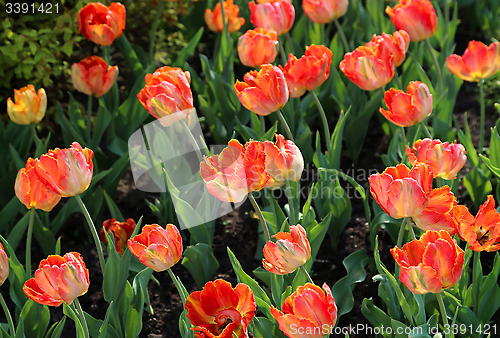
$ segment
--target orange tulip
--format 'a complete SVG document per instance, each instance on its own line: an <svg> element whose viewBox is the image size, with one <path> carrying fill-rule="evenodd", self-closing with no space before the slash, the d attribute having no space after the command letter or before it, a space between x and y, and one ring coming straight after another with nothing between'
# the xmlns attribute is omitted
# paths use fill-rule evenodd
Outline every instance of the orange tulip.
<svg viewBox="0 0 500 338"><path fill-rule="evenodd" d="M372 46L375 46L380 43L385 43L389 48L391 52L394 57L394 65L397 67L402 64L406 57L406 52L408 51L410 40L410 36L405 30L401 30L396 32L392 35L384 33L382 35L378 36L374 34L371 41L366 44L366 47L373 48Z"/></svg>
<svg viewBox="0 0 500 338"><path fill-rule="evenodd" d="M463 145L455 143L451 144L447 142L442 143L439 139L433 139L427 138L422 140L417 140L414 144L412 150L406 145L406 151L409 160L412 165L419 163L424 163L430 166L433 173L434 177L440 177L447 180L457 179L457 174L464 166L467 160L465 148Z"/></svg>
<svg viewBox="0 0 500 338"><path fill-rule="evenodd" d="M42 155L40 159L36 159L33 165L39 178L48 190L62 197L69 197L77 195L86 190L90 184L93 172L93 164L92 160L93 154L93 150L86 148L84 150L78 142L73 142L70 148L49 150L47 154Z"/></svg>
<svg viewBox="0 0 500 338"><path fill-rule="evenodd" d="M253 30L249 30L238 39L238 52L240 60L244 65L255 68L259 67L263 64L273 63L278 53L278 36L275 31L262 28L257 28Z"/></svg>
<svg viewBox="0 0 500 338"><path fill-rule="evenodd" d="M7 280L9 273L9 260L7 255L2 244L0 242L0 287Z"/></svg>
<svg viewBox="0 0 500 338"><path fill-rule="evenodd" d="M401 0L401 2L392 8L387 6L386 11L397 30L405 30L409 34L411 41L416 42L426 39L434 35L437 29L437 15L431 1L427 0Z"/></svg>
<svg viewBox="0 0 500 338"><path fill-rule="evenodd" d="M254 70L249 72L244 75L244 83L237 80L234 86L235 91L242 105L247 109L259 115L268 115L284 107L288 100L289 96L289 90L283 72L277 67L270 64L264 64L258 72Z"/></svg>
<svg viewBox="0 0 500 338"><path fill-rule="evenodd" d="M348 0L303 0L302 5L303 10L306 15L312 22L320 24L324 24L332 22L336 19L340 18L347 12L348 6Z"/></svg>
<svg viewBox="0 0 500 338"><path fill-rule="evenodd" d="M254 1L249 2L249 8L251 12L250 22L259 28L263 28L276 31L278 35L286 34L292 26L295 18L295 10L293 5L290 1L284 0L277 0L279 1L264 2L260 2L256 5Z"/></svg>
<svg viewBox="0 0 500 338"><path fill-rule="evenodd" d="M428 230L418 240L414 240L406 244L400 250L397 246L391 249L391 253L401 269L399 278L404 285L412 292L416 294L435 293L439 293L443 290L451 287L459 281L462 273L464 261L464 252L451 237L447 231L442 230L438 232Z"/></svg>
<svg viewBox="0 0 500 338"><path fill-rule="evenodd" d="M444 186L440 188L433 189L430 195L429 202L420 216L413 217L416 226L424 231L431 230L437 231L444 230L453 235L456 233L452 216L451 211L457 204L456 199L449 186Z"/></svg>
<svg viewBox="0 0 500 338"><path fill-rule="evenodd" d="M102 228L100 231L100 236L102 241L106 244L108 244L107 238L104 231L108 232L111 238L114 237L116 251L122 255L124 253L123 249L127 247L127 242L133 233L135 228L136 224L134 220L130 218L123 222L119 222L113 218L105 221L104 220Z"/></svg>
<svg viewBox="0 0 500 338"><path fill-rule="evenodd" d="M248 334L247 327L255 315L256 305L253 293L247 285L242 283L233 288L230 283L221 279L213 281L207 282L202 291L196 291L189 295L186 300L185 307L188 312L186 316L195 327L191 329L195 332L195 338L230 338L234 337L243 338L248 338Z"/></svg>
<svg viewBox="0 0 500 338"><path fill-rule="evenodd" d="M483 43L478 41L470 41L467 48L462 56L454 54L447 57L446 63L449 70L458 77L466 81L473 82L477 82L482 79L486 79L496 74L500 68L500 44L496 41L487 46Z"/></svg>
<svg viewBox="0 0 500 338"><path fill-rule="evenodd" d="M111 3L109 8L103 4L98 2L92 2L81 8L78 14L78 25L79 33L83 34L86 39L103 46L111 45L115 39L121 36L126 24L126 13L125 6L119 2Z"/></svg>
<svg viewBox="0 0 500 338"><path fill-rule="evenodd" d="M33 158L28 158L25 168L21 168L18 172L15 183L15 193L19 200L29 209L34 208L50 212L56 204L60 201L61 197L49 191L39 179L36 173L34 165L35 161Z"/></svg>
<svg viewBox="0 0 500 338"><path fill-rule="evenodd" d="M286 298L282 307L283 312L272 306L271 311L272 315L278 322L280 330L288 337L293 338L322 338L329 335L337 319L337 308L331 291L328 285L324 283L322 288L313 284L307 283L303 286L299 286L296 291Z"/></svg>
<svg viewBox="0 0 500 338"><path fill-rule="evenodd" d="M10 97L7 100L7 111L10 118L14 123L21 125L27 125L40 122L43 118L45 114L47 105L47 99L45 91L42 87L36 92L33 85L29 84L29 85L18 90L14 90L14 103Z"/></svg>
<svg viewBox="0 0 500 338"><path fill-rule="evenodd" d="M246 143L244 147L237 140L232 139L219 155L213 155L209 157L204 156L203 160L200 164L200 173L210 194L225 202L240 203L249 192L261 190L265 186L270 177L266 170L266 156L264 150L264 146L262 142L250 141Z"/></svg>
<svg viewBox="0 0 500 338"><path fill-rule="evenodd" d="M89 56L82 60L78 63L74 63L71 68L71 76L74 88L87 95L93 95L97 98L107 93L115 82L118 75L118 66L109 66L103 59L98 56Z"/></svg>
<svg viewBox="0 0 500 338"><path fill-rule="evenodd" d="M461 239L467 241L469 248L477 252L484 251L492 252L500 250L500 214L495 208L495 202L492 195L489 195L486 202L481 206L475 218L470 213L466 206L459 205L454 208L451 213L457 233Z"/></svg>
<svg viewBox="0 0 500 338"><path fill-rule="evenodd" d="M274 189L281 187L285 182L287 180L298 182L300 180L304 167L304 160L299 148L298 148L292 140L285 140L284 136L280 134L276 134L276 143L269 141L264 141L264 151L266 155L266 170L270 177L270 178L266 185L267 188Z"/></svg>
<svg viewBox="0 0 500 338"><path fill-rule="evenodd" d="M224 14L226 18L225 20L227 23L227 31L230 33L238 31L245 22L244 18L239 17L239 8L237 5L233 4L233 0L223 0L224 8ZM213 12L209 9L206 9L204 17L207 25L211 31L216 32L223 32L223 27L224 27L220 2L217 2Z"/></svg>
<svg viewBox="0 0 500 338"><path fill-rule="evenodd" d="M381 108L379 110L384 117L394 124L401 127L409 127L421 122L432 113L432 96L428 88L424 83L417 81L411 81L407 88L407 93L401 90L397 90L393 88L385 92L384 99L387 106L388 110Z"/></svg>
<svg viewBox="0 0 500 338"><path fill-rule="evenodd" d="M394 75L394 57L388 45L382 41L378 43L368 43L367 46L361 46L357 48L352 52L346 53L339 66L340 70L355 84L359 87L364 90L370 91L381 88L391 81Z"/></svg>
<svg viewBox="0 0 500 338"><path fill-rule="evenodd" d="M395 167L387 167L382 174L372 174L369 179L371 194L384 211L392 217L397 219L407 217L416 217L421 215L424 209L428 204L432 189L432 173L430 167L425 164L417 164L411 170L403 164L400 164Z"/></svg>
<svg viewBox="0 0 500 338"><path fill-rule="evenodd" d="M311 91L316 89L328 79L330 72L330 67L332 60L333 54L330 49L322 45L313 45L307 46L304 56L298 59L290 53L288 60L284 68L280 65L280 69L282 70L288 85L290 92L290 97L294 98L302 96L306 90Z"/></svg>
<svg viewBox="0 0 500 338"><path fill-rule="evenodd" d="M145 225L141 233L128 240L128 248L143 264L158 272L169 269L179 261L181 257L183 249L182 242L182 238L179 231L175 225L171 224L166 224L166 229L157 224Z"/></svg>
<svg viewBox="0 0 500 338"><path fill-rule="evenodd" d="M277 275L285 275L294 272L296 269L305 264L311 255L311 250L309 242L307 238L305 229L299 224L290 226L290 233L280 232L271 237L277 238L277 242L268 241L263 248L263 252L264 258L262 263L265 269Z"/></svg>
<svg viewBox="0 0 500 338"><path fill-rule="evenodd" d="M62 257L58 255L51 255L41 261L34 277L25 282L23 289L24 293L31 299L39 304L53 306L59 306L64 302L69 305L78 297L86 293L89 286L89 272L80 254L76 252L67 253Z"/></svg>

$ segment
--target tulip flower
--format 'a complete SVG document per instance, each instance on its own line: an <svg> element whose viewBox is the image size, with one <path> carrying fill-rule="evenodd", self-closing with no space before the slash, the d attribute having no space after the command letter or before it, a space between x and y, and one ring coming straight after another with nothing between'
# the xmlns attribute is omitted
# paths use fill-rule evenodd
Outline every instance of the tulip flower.
<svg viewBox="0 0 500 338"><path fill-rule="evenodd" d="M392 8L387 6L386 11L397 30L404 30L409 34L411 41L416 42L424 40L434 35L437 29L437 15L433 6L430 0L401 0L401 2Z"/></svg>
<svg viewBox="0 0 500 338"><path fill-rule="evenodd" d="M278 35L286 34L292 26L295 18L295 10L293 4L287 0L277 0L279 1L264 2L260 2L256 5L254 1L249 2L249 8L251 12L250 22L259 28L263 28L276 31Z"/></svg>
<svg viewBox="0 0 500 338"><path fill-rule="evenodd" d="M115 39L121 36L126 24L126 13L125 6L118 2L111 3L109 7L99 2L92 2L81 8L78 14L78 25L79 33L83 34L86 39L103 46L111 45Z"/></svg>
<svg viewBox="0 0 500 338"><path fill-rule="evenodd" d="M31 299L39 304L53 306L59 306L63 303L70 304L78 297L86 293L89 286L89 272L80 254L76 252L70 252L61 257L58 255L51 255L41 261L34 277L25 282L23 289L24 293Z"/></svg>
<svg viewBox="0 0 500 338"><path fill-rule="evenodd" d="M239 8L237 5L233 4L233 0L223 0L225 20L227 24L227 32L232 33L238 31L245 22L244 18L239 17ZM204 17L207 25L211 31L216 32L223 32L224 23L223 22L221 7L219 0L216 4L213 13L210 9L206 9Z"/></svg>
<svg viewBox="0 0 500 338"><path fill-rule="evenodd" d="M35 160L31 158L28 158L25 168L21 168L18 172L15 183L15 193L19 200L29 209L34 208L50 212L56 204L60 201L61 196L55 194L48 190L47 189L38 177L34 166Z"/></svg>
<svg viewBox="0 0 500 338"><path fill-rule="evenodd" d="M134 220L130 218L123 222L119 222L113 218L105 221L104 220L102 228L100 231L100 236L102 241L106 244L108 244L107 238L104 232L105 230L111 236L109 237L114 237L116 251L121 255L125 252L123 251L127 246L127 242L133 233L135 228L136 224Z"/></svg>
<svg viewBox="0 0 500 338"><path fill-rule="evenodd" d="M337 308L331 291L329 287L325 282L322 287L323 291L320 287L313 284L308 283L303 286L299 286L296 291L286 298L280 311L273 306L271 308L272 316L277 320L280 329L287 337L294 338L322 338L329 335L337 319Z"/></svg>
<svg viewBox="0 0 500 338"><path fill-rule="evenodd" d="M0 287L7 280L9 273L9 260L7 255L2 244L0 242Z"/></svg>
<svg viewBox="0 0 500 338"><path fill-rule="evenodd" d="M439 139L433 139L427 138L422 140L417 140L414 144L411 150L407 145L406 150L409 160L412 165L419 163L424 163L430 166L433 173L434 177L440 177L447 180L452 180L457 178L457 174L464 166L467 160L465 148L462 144L457 144L457 142L450 144L447 142L442 143Z"/></svg>
<svg viewBox="0 0 500 338"><path fill-rule="evenodd" d="M367 46L361 46L357 48L352 52L345 54L344 58L340 63L339 68L351 81L359 87L364 90L370 91L381 88L391 81L395 73L394 66L394 57L391 50L385 42L379 40L379 43L368 43Z"/></svg>
<svg viewBox="0 0 500 338"><path fill-rule="evenodd" d="M451 237L447 231L442 230L438 232L428 230L418 240L414 240L406 244L400 250L397 246L390 250L396 262L401 269L399 277L401 281L412 293L419 294L432 293L437 294L443 290L451 287L459 281L462 273L464 261L464 252Z"/></svg>
<svg viewBox="0 0 500 338"><path fill-rule="evenodd" d="M175 225L171 224L166 224L166 229L157 224L144 226L141 233L128 240L128 248L143 264L158 272L169 269L179 261L181 257L183 249L182 244L182 238L179 231Z"/></svg>
<svg viewBox="0 0 500 338"><path fill-rule="evenodd" d="M332 60L333 54L330 49L322 45L311 45L306 47L305 55L299 59L298 59L290 53L288 60L284 68L280 64L280 68L283 72L290 91L290 97L294 98L302 96L306 90L311 91L316 89L328 79L330 72L330 67Z"/></svg>
<svg viewBox="0 0 500 338"><path fill-rule="evenodd" d="M186 300L185 307L188 312L186 316L195 327L191 329L195 332L195 338L213 337L228 338L236 337L241 338L247 338L248 334L247 327L255 315L256 305L253 293L246 284L239 283L234 289L228 281L220 279L207 282L202 291L196 291L189 295Z"/></svg>
<svg viewBox="0 0 500 338"><path fill-rule="evenodd" d="M98 56L89 56L82 60L78 63L74 63L71 68L71 76L74 88L87 95L92 95L98 98L99 97L107 93L115 82L118 75L118 66L108 66L105 60L104 60Z"/></svg>
<svg viewBox="0 0 500 338"><path fill-rule="evenodd" d="M412 218L416 226L424 231L431 230L437 231L444 230L453 235L456 233L451 212L456 205L457 207L457 201L449 186L444 186L440 188L433 189L430 195L429 202L423 211L421 215Z"/></svg>
<svg viewBox="0 0 500 338"><path fill-rule="evenodd" d="M277 67L270 64L264 64L258 72L254 70L249 72L244 75L244 82L236 81L234 88L239 100L244 107L256 114L266 116L284 107L288 100L289 96L289 90L283 72Z"/></svg>
<svg viewBox="0 0 500 338"><path fill-rule="evenodd" d="M44 117L47 105L47 97L44 89L40 88L37 93L33 85L29 84L29 85L18 90L14 89L14 103L10 97L7 100L7 111L10 118L14 123L21 125L27 125L40 122Z"/></svg>
<svg viewBox="0 0 500 338"><path fill-rule="evenodd" d="M285 140L284 136L280 134L276 134L276 143L269 141L264 141L264 151L266 155L266 170L270 177L270 178L266 185L267 188L274 189L281 187L285 182L287 180L298 182L300 180L304 167L304 160L299 148L298 148L292 140Z"/></svg>
<svg viewBox="0 0 500 338"><path fill-rule="evenodd" d="M385 212L395 219L420 216L427 205L432 191L432 172L429 166L425 164L417 164L411 170L401 163L395 167L387 167L382 174L372 174L369 179L371 193L377 202Z"/></svg>
<svg viewBox="0 0 500 338"><path fill-rule="evenodd" d="M262 263L265 269L277 275L285 275L293 272L298 268L305 264L311 255L311 250L309 242L307 238L305 229L299 224L290 226L290 233L280 232L273 236L271 236L277 239L276 243L268 240L263 249L264 258Z"/></svg>
<svg viewBox="0 0 500 338"><path fill-rule="evenodd" d="M266 184L270 177L266 170L266 155L264 151L264 146L262 142L250 141L246 143L244 147L237 140L232 139L219 155L213 155L209 157L204 156L203 160L200 164L200 173L210 194L225 202L240 203L249 192L261 190Z"/></svg>
<svg viewBox="0 0 500 338"><path fill-rule="evenodd" d="M49 150L48 153L43 155L33 163L37 176L47 189L53 193L63 197L69 197L77 195L86 190L90 184L93 172L93 164L92 160L93 154L93 150L86 148L84 150L78 142L73 142L70 148Z"/></svg>
<svg viewBox="0 0 500 338"><path fill-rule="evenodd" d="M320 24L326 24L332 22L336 19L340 18L347 12L348 6L348 0L303 0L302 5L303 10L306 15L312 22Z"/></svg>
<svg viewBox="0 0 500 338"><path fill-rule="evenodd" d="M408 33L403 30L399 30L401 31L396 31L393 35L382 33L382 35L378 36L374 34L371 41L366 44L366 47L372 48L378 44L384 42L390 50L392 55L394 56L394 65L397 67L402 64L406 57L406 53L408 50L410 41L410 37Z"/></svg>
<svg viewBox="0 0 500 338"><path fill-rule="evenodd" d="M446 63L449 70L454 74L463 80L471 82L477 82L482 79L486 79L496 74L500 68L500 44L496 41L487 46L483 43L478 41L470 41L467 48L462 56L454 54L447 57Z"/></svg>
<svg viewBox="0 0 500 338"><path fill-rule="evenodd" d="M387 106L388 110L381 108L379 110L384 117L394 124L401 127L409 127L421 122L432 113L432 96L428 88L424 83L417 81L411 81L407 88L407 93L401 90L397 90L393 88L385 92L384 99Z"/></svg>
<svg viewBox="0 0 500 338"><path fill-rule="evenodd" d="M500 214L495 208L495 202L492 195L489 195L486 202L481 206L475 218L471 214L466 206L462 205L456 206L452 211L452 217L454 221L454 225L459 236L463 240L467 241L469 248L476 252L485 251L491 252L500 250Z"/></svg>
<svg viewBox="0 0 500 338"><path fill-rule="evenodd" d="M278 52L278 36L275 31L262 28L257 28L253 30L249 30L238 39L238 52L240 60L244 65L255 68L259 67L263 64L268 64L274 62Z"/></svg>

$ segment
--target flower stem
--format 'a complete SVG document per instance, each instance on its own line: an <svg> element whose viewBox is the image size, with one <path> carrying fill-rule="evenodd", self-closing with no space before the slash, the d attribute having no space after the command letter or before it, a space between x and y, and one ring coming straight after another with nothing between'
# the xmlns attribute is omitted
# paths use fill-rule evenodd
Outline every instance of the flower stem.
<svg viewBox="0 0 500 338"><path fill-rule="evenodd" d="M96 246L100 264L101 270L104 273L105 262L103 252L102 246L98 235L92 219L80 195L76 195L74 196L78 203L86 219L92 235Z"/></svg>
<svg viewBox="0 0 500 338"><path fill-rule="evenodd" d="M432 140L433 139L432 135L429 130L425 123L422 121L421 120L420 124L425 135Z"/></svg>
<svg viewBox="0 0 500 338"><path fill-rule="evenodd" d="M484 83L484 79L479 80L480 96L480 141L478 151L480 154L483 153L485 126L485 102Z"/></svg>
<svg viewBox="0 0 500 338"><path fill-rule="evenodd" d="M277 113L279 121L280 121L284 128L286 133L289 140L294 141L291 131L285 119L281 110L279 110L275 113Z"/></svg>
<svg viewBox="0 0 500 338"><path fill-rule="evenodd" d="M150 64L154 64L154 54L155 40L157 28L159 20L160 17L163 11L164 4L164 0L160 0L157 8L157 12L153 23L150 35L149 53L150 59Z"/></svg>
<svg viewBox="0 0 500 338"><path fill-rule="evenodd" d="M406 217L408 218L405 218L407 226L408 226L409 233L412 241L417 239L416 238L413 228L413 222L412 222L410 217Z"/></svg>
<svg viewBox="0 0 500 338"><path fill-rule="evenodd" d="M287 56L286 52L284 48L284 42L281 41L277 44L279 44L280 52L283 65L284 66L287 62Z"/></svg>
<svg viewBox="0 0 500 338"><path fill-rule="evenodd" d="M174 283L183 303L183 306L186 302L186 295L185 297L184 291L180 284L178 279L169 267L167 270L171 278Z"/></svg>
<svg viewBox="0 0 500 338"><path fill-rule="evenodd" d="M404 90L401 82L400 81L400 80L397 70L395 70L395 77L396 83L400 90Z"/></svg>
<svg viewBox="0 0 500 338"><path fill-rule="evenodd" d="M108 65L109 67L110 63L110 46L103 46L104 59Z"/></svg>
<svg viewBox="0 0 500 338"><path fill-rule="evenodd" d="M472 284L473 282L472 291L472 299L474 308L474 312L477 314L478 313L479 299L478 301L479 295L479 291L481 287L481 283L480 268L480 252L474 251L473 256L473 274L472 279L473 277Z"/></svg>
<svg viewBox="0 0 500 338"><path fill-rule="evenodd" d="M183 127L184 131L189 139L197 155L199 161L201 162L203 159L200 150L196 141L194 137L188 127L185 121L181 121L182 129Z"/></svg>
<svg viewBox="0 0 500 338"><path fill-rule="evenodd" d="M36 210L34 207L30 209L30 213L28 229L26 243L26 275L30 277L31 275L31 248L33 229L35 216L36 214Z"/></svg>
<svg viewBox="0 0 500 338"><path fill-rule="evenodd" d="M91 140L91 130L92 106L92 102L93 96L91 95L88 96L87 111L87 135L87 141L89 146L90 146Z"/></svg>
<svg viewBox="0 0 500 338"><path fill-rule="evenodd" d="M9 333L13 338L15 334L15 327L9 310L4 298L0 292L0 302L6 316L9 327Z"/></svg>
<svg viewBox="0 0 500 338"><path fill-rule="evenodd" d="M294 197L292 189L289 180L285 180L286 184L286 191L287 189L290 193L290 196L287 195L288 202L290 210L290 221L292 225L295 225L297 223L295 209L294 201Z"/></svg>
<svg viewBox="0 0 500 338"><path fill-rule="evenodd" d="M406 218L404 218L401 224L400 229L398 235L397 242L397 246L398 248L402 248L403 239L406 225Z"/></svg>
<svg viewBox="0 0 500 338"><path fill-rule="evenodd" d="M350 51L350 47L348 43L342 27L339 22L338 19L335 19L334 22L336 26L337 30L340 35L345 51L344 52L346 53Z"/></svg>
<svg viewBox="0 0 500 338"><path fill-rule="evenodd" d="M83 328L84 332L84 337L86 338L90 337L89 335L89 331L85 317L83 310L78 300L78 298L75 298L74 302L76 306L77 311L80 318L81 324Z"/></svg>
<svg viewBox="0 0 500 338"><path fill-rule="evenodd" d="M441 293L437 293L439 294L436 294L437 299L440 309L443 323L444 329L445 327L445 336L446 338L450 337L449 330L446 330L446 329L448 326L448 321L446 311L442 297Z"/></svg>
<svg viewBox="0 0 500 338"><path fill-rule="evenodd" d="M311 94L314 100L319 111L323 126L324 130L324 134L325 140L327 147L328 152L330 153L331 151L331 140L328 123L326 115L321 103L318 98L314 91L310 91Z"/></svg>
<svg viewBox="0 0 500 338"><path fill-rule="evenodd" d="M265 133L265 121L264 116L260 115L259 117L261 126L261 134L264 135Z"/></svg>
<svg viewBox="0 0 500 338"><path fill-rule="evenodd" d="M266 242L270 241L270 237L268 229L264 218L261 210L252 194L251 193L248 193L248 197L258 216L261 223L263 229Z"/></svg>
<svg viewBox="0 0 500 338"><path fill-rule="evenodd" d="M425 43L433 60L434 66L435 64L437 78L438 82L439 95L443 94L444 92L443 84L442 79L440 66L438 61L434 53L434 51L429 41L429 39L425 39Z"/></svg>
<svg viewBox="0 0 500 338"><path fill-rule="evenodd" d="M290 50L292 54L294 54L293 41L293 40L289 32L286 33L288 43L289 43Z"/></svg>
<svg viewBox="0 0 500 338"><path fill-rule="evenodd" d="M300 265L300 270L305 274L308 280L311 284L315 284L311 277L305 268L303 264L301 267Z"/></svg>

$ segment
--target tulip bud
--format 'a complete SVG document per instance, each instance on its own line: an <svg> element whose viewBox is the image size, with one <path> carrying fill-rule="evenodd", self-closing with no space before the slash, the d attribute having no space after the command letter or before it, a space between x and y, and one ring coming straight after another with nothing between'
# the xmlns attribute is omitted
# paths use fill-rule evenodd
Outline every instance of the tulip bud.
<svg viewBox="0 0 500 338"><path fill-rule="evenodd" d="M9 273L9 260L7 255L2 244L0 242L0 286L7 280Z"/></svg>
<svg viewBox="0 0 500 338"><path fill-rule="evenodd" d="M7 111L10 118L14 123L21 125L27 125L40 122L44 117L47 105L47 99L45 91L42 87L36 93L34 86L31 84L18 90L14 90L14 103L10 97L7 99Z"/></svg>
<svg viewBox="0 0 500 338"><path fill-rule="evenodd" d="M108 244L107 238L104 232L105 230L111 236L109 237L114 237L116 251L121 255L125 252L123 251L127 246L127 242L133 233L135 228L136 224L134 220L130 218L123 222L119 222L113 218L105 221L104 220L102 228L100 231L100 236L102 241L106 244Z"/></svg>
<svg viewBox="0 0 500 338"><path fill-rule="evenodd" d="M409 34L411 41L416 42L424 40L434 35L437 29L437 15L431 1L427 0L401 0L401 2L392 8L388 7L387 6L386 11L397 30L404 30Z"/></svg>
<svg viewBox="0 0 500 338"><path fill-rule="evenodd" d="M240 60L244 65L255 68L259 67L263 64L269 64L274 62L278 52L278 36L275 31L262 28L257 28L253 30L249 30L238 39L238 52Z"/></svg>
<svg viewBox="0 0 500 338"><path fill-rule="evenodd" d="M93 95L98 98L99 97L106 94L114 84L118 75L118 66L109 66L103 59L98 56L89 56L82 60L78 63L74 63L71 68L71 76L74 88L87 95Z"/></svg>
<svg viewBox="0 0 500 338"><path fill-rule="evenodd" d="M126 13L125 6L118 2L113 3L108 7L99 2L89 3L78 12L78 25L79 33L84 35L86 39L103 46L111 45L115 39L121 36L126 24Z"/></svg>
<svg viewBox="0 0 500 338"><path fill-rule="evenodd" d="M408 51L410 40L409 34L405 30L401 30L396 32L392 35L384 33L382 35L378 36L374 34L371 41L366 44L366 47L373 48L371 47L380 43L385 43L394 57L394 65L397 67L402 64L406 57L406 52Z"/></svg>
<svg viewBox="0 0 500 338"><path fill-rule="evenodd" d="M263 28L276 31L278 35L286 34L292 26L295 18L295 10L293 4L287 0L276 0L278 1L264 2L260 2L256 5L254 1L249 2L249 8L251 12L250 22L259 28Z"/></svg>
<svg viewBox="0 0 500 338"><path fill-rule="evenodd" d="M284 136L280 134L276 134L276 143L274 144L270 141L264 141L264 149L266 156L266 171L271 177L266 185L267 188L274 189L281 187L285 182L287 180L298 182L300 180L304 167L304 161L299 148L290 140L285 140Z"/></svg>
<svg viewBox="0 0 500 338"><path fill-rule="evenodd" d="M336 19L341 17L347 12L348 6L348 0L303 0L302 5L305 14L312 22L320 24L326 24L332 22Z"/></svg>
<svg viewBox="0 0 500 338"><path fill-rule="evenodd" d="M239 17L239 8L237 5L233 4L233 0L223 0L225 20L227 23L227 29L228 33L237 32L244 23L245 23L245 19ZM210 9L206 9L204 17L206 23L210 30L214 32L223 32L223 21L221 8L220 1L216 3L213 13Z"/></svg>

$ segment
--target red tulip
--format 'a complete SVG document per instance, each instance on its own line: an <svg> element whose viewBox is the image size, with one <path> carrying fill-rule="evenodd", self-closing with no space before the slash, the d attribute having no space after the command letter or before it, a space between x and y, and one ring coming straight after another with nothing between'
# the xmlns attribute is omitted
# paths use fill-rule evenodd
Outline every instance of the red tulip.
<svg viewBox="0 0 500 338"><path fill-rule="evenodd" d="M427 0L401 0L401 2L392 8L388 7L387 6L386 11L397 30L405 30L409 34L411 41L416 42L426 39L434 35L437 29L437 15L431 1Z"/></svg>
<svg viewBox="0 0 500 338"><path fill-rule="evenodd" d="M285 182L287 180L298 182L300 180L304 167L304 161L300 150L292 140L285 140L284 136L280 134L276 134L276 143L269 141L264 141L264 151L266 155L266 170L270 177L270 178L266 185L267 188L274 189L281 187Z"/></svg>
<svg viewBox="0 0 500 338"><path fill-rule="evenodd" d="M496 41L487 46L483 43L478 41L470 41L467 48L462 56L454 54L447 57L446 63L449 70L454 74L465 81L476 82L482 79L486 79L496 74L500 68L500 44Z"/></svg>
<svg viewBox="0 0 500 338"><path fill-rule="evenodd" d="M456 199L449 186L444 186L440 188L433 189L430 195L429 202L420 216L413 217L416 226L424 231L431 230L437 231L444 230L450 233L450 235L454 235L456 232L451 212L457 204Z"/></svg>
<svg viewBox="0 0 500 338"><path fill-rule="evenodd" d="M244 18L239 17L239 8L237 5L233 4L233 0L223 0L224 8L224 14L226 18L225 20L227 23L227 31L230 33L238 31L245 22ZM217 32L223 32L223 23L221 7L219 0L216 4L213 13L210 9L206 9L204 18L206 23L210 30Z"/></svg>
<svg viewBox="0 0 500 338"><path fill-rule="evenodd" d="M104 231L108 232L109 236L112 238L114 237L116 251L122 255L124 253L123 249L127 247L127 242L133 233L135 228L136 224L134 220L130 218L123 222L119 222L113 218L105 221L104 220L102 228L100 231L100 236L102 241L106 244L108 244L107 238Z"/></svg>
<svg viewBox="0 0 500 338"><path fill-rule="evenodd" d="M260 0L258 5L253 1L249 2L249 8L251 12L250 22L259 28L263 28L276 31L278 35L282 35L288 32L292 26L295 18L295 10L293 4L287 0L276 0L278 1L262 2Z"/></svg>
<svg viewBox="0 0 500 338"><path fill-rule="evenodd" d="M389 48L391 52L394 57L394 65L397 67L402 64L406 57L406 52L408 51L410 40L410 36L405 30L401 30L396 32L392 35L384 33L382 35L378 36L374 34L371 41L366 44L366 47L373 48L372 46L375 46L380 43L385 43Z"/></svg>
<svg viewBox="0 0 500 338"><path fill-rule="evenodd" d="M312 22L320 24L324 24L332 22L336 19L340 18L347 12L348 6L348 0L303 0L302 5L303 10L306 15Z"/></svg>
<svg viewBox="0 0 500 338"><path fill-rule="evenodd" d="M83 34L86 39L103 46L111 45L115 39L121 36L126 23L126 13L125 6L118 2L113 3L108 7L101 3L97 2L93 2L80 9L78 13L78 23L79 33Z"/></svg>
<svg viewBox="0 0 500 338"><path fill-rule="evenodd" d="M14 90L14 103L10 97L7 100L7 111L10 118L14 123L21 125L27 125L40 122L43 118L45 114L47 105L47 97L44 89L40 88L37 93L33 85L30 84L18 90Z"/></svg>
<svg viewBox="0 0 500 338"><path fill-rule="evenodd" d="M249 30L238 39L238 52L240 60L244 65L255 68L259 67L263 64L268 64L274 62L278 52L278 36L275 31L262 28L257 28L253 30Z"/></svg>
<svg viewBox="0 0 500 338"><path fill-rule="evenodd" d="M7 280L9 273L9 259L6 253L2 244L0 242L0 286Z"/></svg>
<svg viewBox="0 0 500 338"><path fill-rule="evenodd" d="M107 93L113 85L118 75L118 66L109 66L103 59L98 56L89 56L78 63L74 63L71 68L71 76L74 88L87 95L93 95L97 98Z"/></svg>

